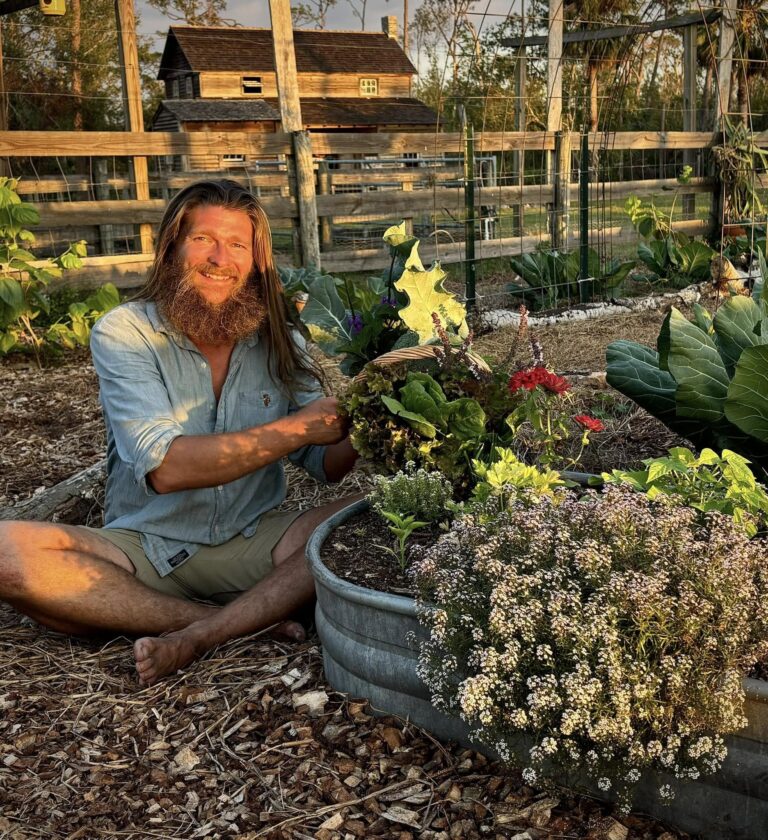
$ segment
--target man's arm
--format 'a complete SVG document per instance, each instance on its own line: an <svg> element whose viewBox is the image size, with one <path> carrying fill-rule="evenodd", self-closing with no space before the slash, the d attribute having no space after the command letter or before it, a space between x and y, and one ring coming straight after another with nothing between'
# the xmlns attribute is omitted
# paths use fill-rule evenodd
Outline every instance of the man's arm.
<svg viewBox="0 0 768 840"><path fill-rule="evenodd" d="M333 398L322 398L285 417L264 425L240 431L208 435L181 435L173 440L160 466L147 475L148 482L157 493L168 493L183 490L215 486L233 481L276 461L302 447L311 444L321 445L340 444L346 433L345 424L337 414L337 401ZM326 456L326 464L330 456L331 473L327 477L332 481L342 477L350 467L343 469L349 457L341 448L337 455Z"/></svg>

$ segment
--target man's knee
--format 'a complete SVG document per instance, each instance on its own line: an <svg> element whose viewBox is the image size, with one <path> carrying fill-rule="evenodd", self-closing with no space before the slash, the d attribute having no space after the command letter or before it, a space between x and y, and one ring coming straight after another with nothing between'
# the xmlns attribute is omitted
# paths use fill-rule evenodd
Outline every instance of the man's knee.
<svg viewBox="0 0 768 840"><path fill-rule="evenodd" d="M24 553L34 550L33 536L30 532L29 523L14 521L2 521L0 525L0 592L5 592L8 588L19 584L21 580L20 563L20 556Z"/></svg>

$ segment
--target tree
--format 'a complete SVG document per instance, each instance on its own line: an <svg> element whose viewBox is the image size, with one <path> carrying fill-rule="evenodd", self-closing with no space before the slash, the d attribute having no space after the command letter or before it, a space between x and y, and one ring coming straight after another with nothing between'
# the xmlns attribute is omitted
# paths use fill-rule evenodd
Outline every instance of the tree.
<svg viewBox="0 0 768 840"><path fill-rule="evenodd" d="M237 21L221 16L227 6L227 0L148 0L149 4L160 11L171 20L180 21L188 25L197 26L238 26Z"/></svg>
<svg viewBox="0 0 768 840"><path fill-rule="evenodd" d="M326 28L326 17L330 9L336 5L337 0L308 0L308 2L291 3L291 14L294 27L311 26L320 29Z"/></svg>

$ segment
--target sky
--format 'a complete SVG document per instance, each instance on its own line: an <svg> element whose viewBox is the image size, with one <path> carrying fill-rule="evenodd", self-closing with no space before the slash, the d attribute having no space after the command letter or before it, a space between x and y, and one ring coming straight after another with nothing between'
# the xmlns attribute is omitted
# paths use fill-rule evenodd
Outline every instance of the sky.
<svg viewBox="0 0 768 840"><path fill-rule="evenodd" d="M270 27L269 0L230 0L223 16L236 20L240 25L248 27ZM477 0L474 7L473 21L480 31L497 23L512 10L517 10L520 0ZM140 31L144 34L154 37L156 49L161 49L164 42L164 34L173 23L143 0L135 0L135 8L140 17ZM396 15L402 25L404 5L403 0L368 0L366 11L366 31L381 31L381 17L388 15ZM327 29L338 29L359 30L361 26L359 19L354 15L347 0L339 0L327 15ZM410 21L420 4L420 0L408 0L408 12ZM158 30L162 32L163 36L157 36Z"/></svg>

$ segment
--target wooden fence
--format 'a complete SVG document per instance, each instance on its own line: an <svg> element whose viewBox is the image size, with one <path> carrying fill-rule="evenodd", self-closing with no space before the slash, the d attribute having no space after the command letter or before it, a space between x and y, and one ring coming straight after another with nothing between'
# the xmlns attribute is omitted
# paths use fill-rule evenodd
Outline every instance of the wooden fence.
<svg viewBox="0 0 768 840"><path fill-rule="evenodd" d="M155 133L107 132L35 132L0 132L0 158L9 158L12 172L25 169L26 160L53 159L88 158L98 174L24 177L18 191L40 211L41 228L70 236L88 228L98 232L102 244L142 225L157 225L170 195L190 182L214 173L168 172L168 160L203 155L243 155L273 165L269 170L247 167L226 172L258 193L275 227L297 230L298 214L290 135L235 132ZM337 226L371 218L393 222L425 216L455 219L459 229L465 217L466 201L461 157L466 145L461 133L340 134L314 133L309 135L317 167L316 206L320 224L323 268L331 272L375 269L388 264L384 247L343 249L333 241ZM526 183L525 161L528 153L538 153L538 172L543 175L542 159L552 160L559 140L553 132L486 132L475 136L475 155L491 159L512 152L523 162L523 172L512 179L515 183L477 181L473 192L476 208L493 208L495 213L526 206L561 216L579 202L575 172L561 172L559 176L569 189L556 189L558 174L548 176L550 183ZM705 149L714 142L711 132L616 132L591 135L589 148L610 151L669 151ZM87 257L85 269L71 276L68 282L103 282L108 279L125 288L138 285L152 256L146 251ZM672 190L712 198L714 180L696 177L682 188L674 177L661 179L616 181L592 186L620 201L630 195L649 196ZM535 248L542 240L542 234L519 234L476 240L477 259L517 254ZM464 242L433 241L423 243L422 257L452 262L464 259ZM593 228L590 236L618 242L637 239L629 223ZM693 235L705 232L707 222L691 218L675 224ZM133 162L150 160L148 183L137 185L130 173L147 171ZM574 150L579 148L579 134L566 137ZM282 262L296 262L294 251L280 257ZM758 143L768 142L768 131L754 136ZM330 158L354 159L347 167Z"/></svg>

